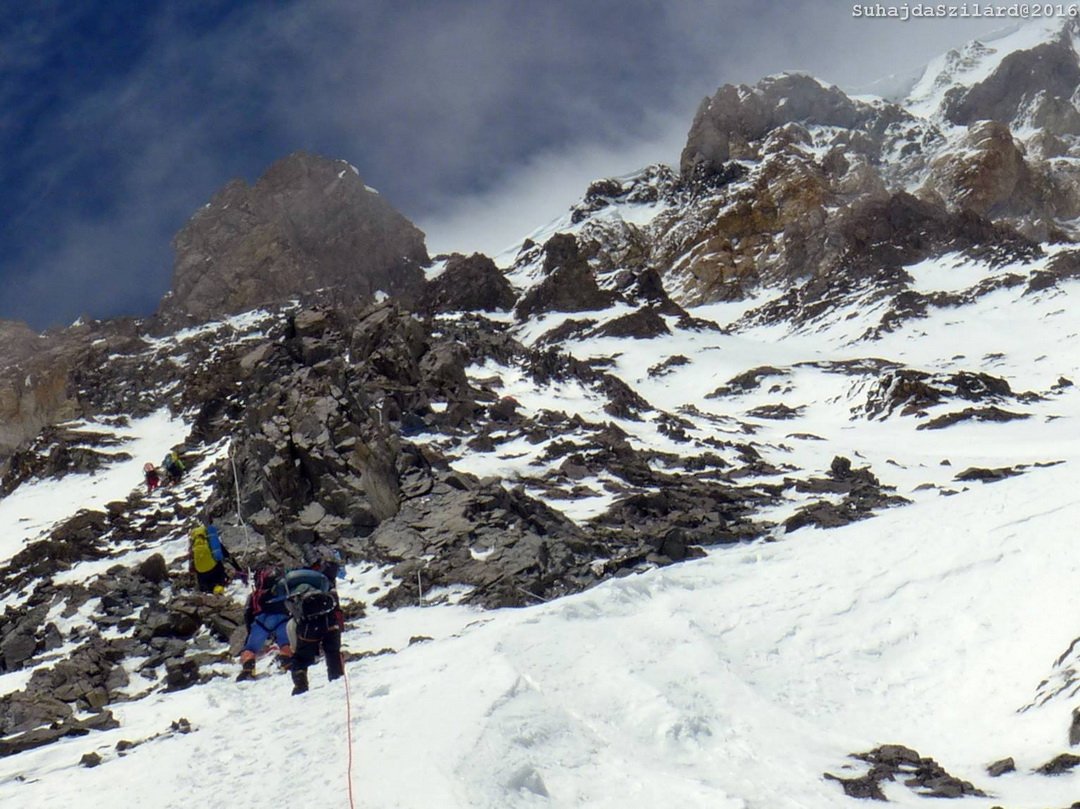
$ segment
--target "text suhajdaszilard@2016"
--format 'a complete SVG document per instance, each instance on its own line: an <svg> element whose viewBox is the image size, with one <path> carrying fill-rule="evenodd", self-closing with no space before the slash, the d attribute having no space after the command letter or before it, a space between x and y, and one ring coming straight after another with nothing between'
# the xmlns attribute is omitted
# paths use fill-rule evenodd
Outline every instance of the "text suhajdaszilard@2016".
<svg viewBox="0 0 1080 809"><path fill-rule="evenodd" d="M858 18L885 18L903 21L914 19L953 18L1000 18L1025 20L1044 18L1080 18L1080 3L1026 3L992 4L980 3L934 4L908 3L896 4L865 3L852 5L852 16Z"/></svg>

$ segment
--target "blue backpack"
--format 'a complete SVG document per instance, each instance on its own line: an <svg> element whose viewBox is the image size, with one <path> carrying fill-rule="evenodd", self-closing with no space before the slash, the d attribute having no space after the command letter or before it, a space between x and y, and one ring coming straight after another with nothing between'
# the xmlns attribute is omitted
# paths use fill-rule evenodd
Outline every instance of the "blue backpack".
<svg viewBox="0 0 1080 809"><path fill-rule="evenodd" d="M218 530L215 526L211 525L207 527L208 533L208 539L212 557L219 562L224 560L224 553Z"/></svg>

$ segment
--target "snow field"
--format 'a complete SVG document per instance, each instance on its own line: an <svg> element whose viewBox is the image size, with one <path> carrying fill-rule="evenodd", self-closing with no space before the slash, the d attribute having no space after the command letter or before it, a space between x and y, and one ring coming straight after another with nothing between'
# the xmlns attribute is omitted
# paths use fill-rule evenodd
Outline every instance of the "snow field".
<svg viewBox="0 0 1080 809"><path fill-rule="evenodd" d="M706 559L603 584L591 591L534 608L481 613L458 606L373 613L345 636L352 652L393 646L399 653L350 661L357 805L372 807L645 807L677 800L688 806L836 807L844 802L838 785L820 778L826 770L843 776L846 755L886 743L906 743L998 797L965 800L965 806L1045 807L1066 804L1079 787L1072 774L1051 779L1025 773L1063 750L1071 706L1064 700L1018 715L1079 628L1059 618L1073 602L1079 564L1070 552L1080 507L1067 466L1058 466L884 514L839 530L802 532L785 541L717 551ZM173 695L158 695L114 708L123 728L75 739L0 761L0 797L30 805L178 807L208 800L295 800L344 806L346 751L343 683L327 684L322 664L311 670L312 692L292 699L287 676L274 674L241 686L226 678ZM152 736L183 715L196 731L151 742L121 758L110 751L118 740ZM994 781L981 768L1011 754L1022 771ZM885 790L899 806L923 806L923 800L898 784ZM91 749L107 759L91 771L75 765ZM408 646L417 633L434 639Z"/></svg>
<svg viewBox="0 0 1080 809"><path fill-rule="evenodd" d="M0 499L0 523L5 529L0 535L0 560L6 561L16 554L26 543L47 534L58 522L71 516L80 508L103 509L108 502L125 498L143 479L142 467L147 462L157 463L167 450L185 440L190 426L162 410L141 419L133 419L127 428L94 422L85 423L87 431L112 434L123 439L122 445L103 449L106 454L125 452L132 457L128 460L118 460L91 474L66 475L61 486L51 479L22 484L9 495Z"/></svg>

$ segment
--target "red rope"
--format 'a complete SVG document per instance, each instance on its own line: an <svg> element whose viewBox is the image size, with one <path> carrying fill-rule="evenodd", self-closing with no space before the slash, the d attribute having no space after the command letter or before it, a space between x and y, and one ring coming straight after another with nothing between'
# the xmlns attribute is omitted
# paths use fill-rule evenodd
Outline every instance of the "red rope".
<svg viewBox="0 0 1080 809"><path fill-rule="evenodd" d="M343 675L345 682L347 718L348 760L347 772L349 804L351 809L355 809L353 790L353 779L352 775L353 759L353 747L351 727L351 704L349 684L349 679L345 671L344 658L342 653L341 658L341 663Z"/></svg>

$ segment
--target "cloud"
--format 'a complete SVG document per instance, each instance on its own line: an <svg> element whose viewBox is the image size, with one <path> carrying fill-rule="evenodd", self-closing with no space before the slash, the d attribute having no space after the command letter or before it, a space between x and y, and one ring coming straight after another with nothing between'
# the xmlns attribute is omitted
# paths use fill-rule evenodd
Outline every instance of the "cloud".
<svg viewBox="0 0 1080 809"><path fill-rule="evenodd" d="M654 121L652 129L637 140L582 143L569 148L532 155L521 167L502 176L499 182L475 194L451 197L438 201L432 214L418 219L417 224L426 233L430 253L459 252L482 252L495 257L560 217L582 196L591 180L622 176L656 163L677 164L691 113Z"/></svg>
<svg viewBox="0 0 1080 809"><path fill-rule="evenodd" d="M403 1L291 0L253 4L232 0L210 0L195 7L147 3L142 15L121 14L105 0L88 0L76 7L54 1L0 38L0 65L8 70L0 91L0 146L7 159L0 167L0 317L23 317L38 326L68 322L76 315L147 314L170 282L170 237L215 190L236 175L253 181L272 161L300 148L347 159L400 210L427 228L435 249L498 249L558 215L598 176L621 174L653 162L675 161L698 100L726 81L750 82L783 69L805 69L848 87L898 66L909 68L991 26L853 21L845 4L683 0L552 0L529 4L492 0Z"/></svg>

